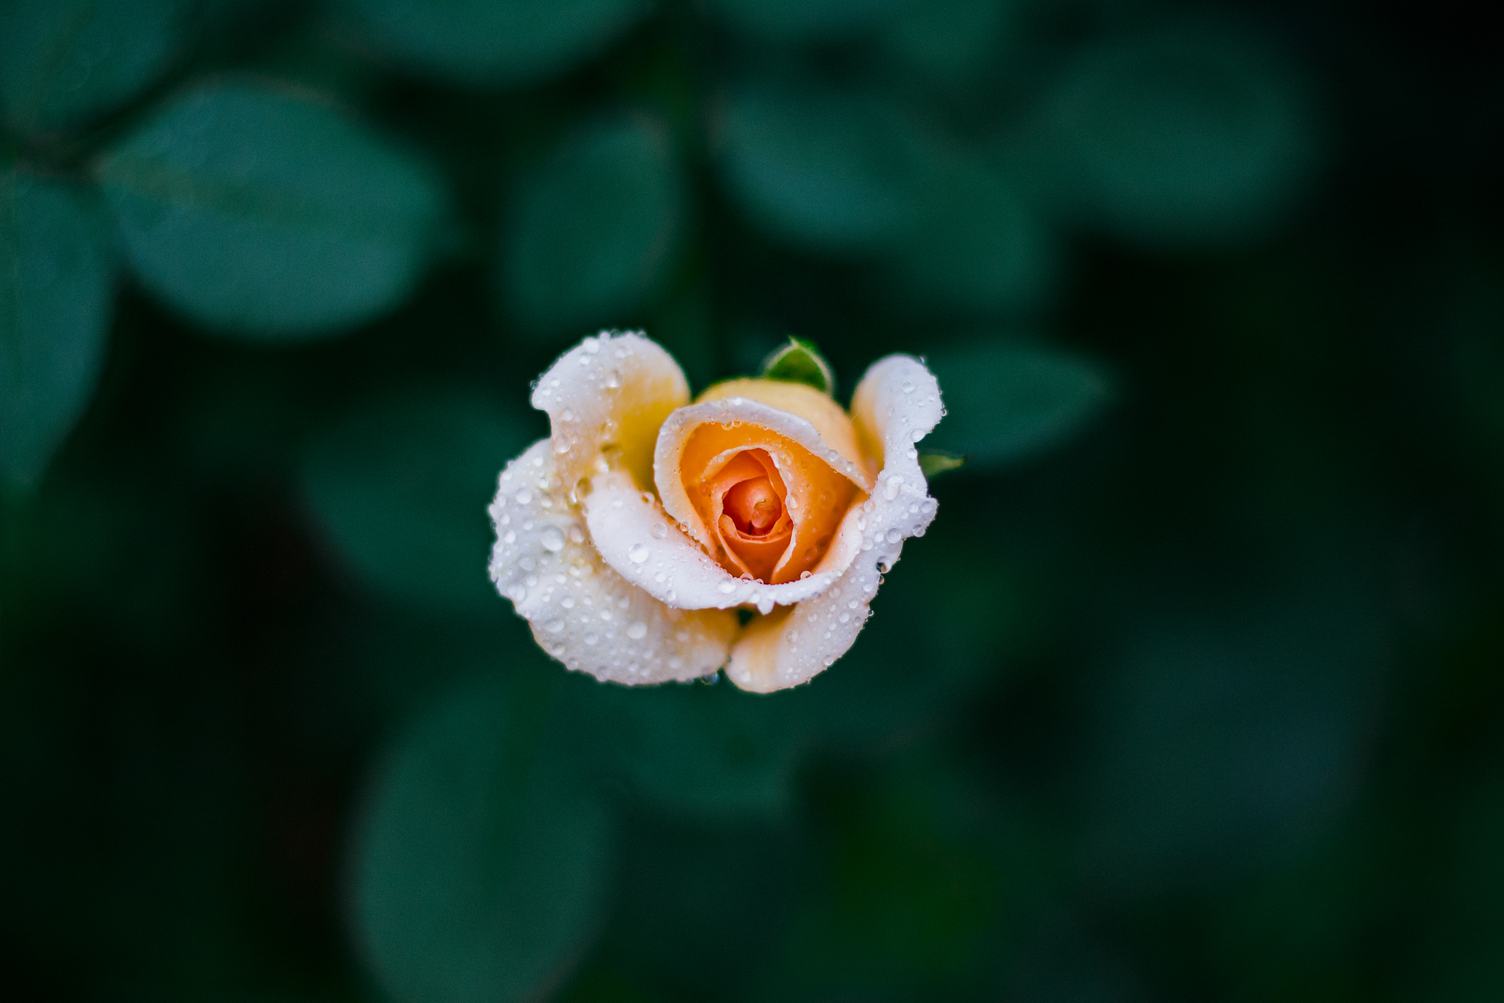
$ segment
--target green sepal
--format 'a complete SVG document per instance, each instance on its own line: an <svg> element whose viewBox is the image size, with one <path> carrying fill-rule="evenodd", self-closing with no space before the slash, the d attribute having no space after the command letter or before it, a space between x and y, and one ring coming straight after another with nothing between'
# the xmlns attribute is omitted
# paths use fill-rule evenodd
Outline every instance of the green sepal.
<svg viewBox="0 0 1504 1003"><path fill-rule="evenodd" d="M919 455L918 461L922 472L928 480L940 474L959 469L965 465L965 458L960 455L936 451L934 452L924 452Z"/></svg>
<svg viewBox="0 0 1504 1003"><path fill-rule="evenodd" d="M774 351L764 360L761 371L762 378L798 383L810 386L824 393L834 395L835 385L833 370L812 343L790 335L787 345Z"/></svg>

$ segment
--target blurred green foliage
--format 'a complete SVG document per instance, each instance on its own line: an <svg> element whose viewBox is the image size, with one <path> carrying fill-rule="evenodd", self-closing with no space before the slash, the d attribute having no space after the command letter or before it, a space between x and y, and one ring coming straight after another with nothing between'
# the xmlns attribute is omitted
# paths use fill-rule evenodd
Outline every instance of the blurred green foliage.
<svg viewBox="0 0 1504 1003"><path fill-rule="evenodd" d="M1496 36L1446 10L1386 14L1339 4L1069 0L321 0L0 0L0 753L12 823L0 829L12 993L22 999L321 1000L1499 999L1504 673L1504 293ZM854 651L807 687L760 699L713 680L646 691L603 686L550 664L487 580L487 503L501 465L547 431L528 385L564 348L602 327L643 327L679 357L694 384L752 372L792 335L819 345L845 393L884 352L923 354L939 376L950 414L923 448L966 458L935 484L941 515L890 575Z"/></svg>

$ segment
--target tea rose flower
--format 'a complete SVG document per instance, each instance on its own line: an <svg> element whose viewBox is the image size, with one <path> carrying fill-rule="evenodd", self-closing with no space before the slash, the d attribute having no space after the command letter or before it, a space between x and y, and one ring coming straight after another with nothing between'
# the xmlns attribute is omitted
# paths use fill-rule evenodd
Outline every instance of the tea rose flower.
<svg viewBox="0 0 1504 1003"><path fill-rule="evenodd" d="M894 355L874 363L856 389L849 414L820 388L776 379L737 379L713 385L693 402L681 368L661 347L638 333L590 337L559 359L534 386L532 404L549 415L551 433L504 467L490 513L497 534L489 571L500 592L512 601L542 647L565 666L613 683L644 684L693 679L722 669L743 690L769 692L804 683L833 663L852 646L868 615L870 602L908 537L922 535L936 513L915 447L944 414L937 380L917 359Z"/></svg>

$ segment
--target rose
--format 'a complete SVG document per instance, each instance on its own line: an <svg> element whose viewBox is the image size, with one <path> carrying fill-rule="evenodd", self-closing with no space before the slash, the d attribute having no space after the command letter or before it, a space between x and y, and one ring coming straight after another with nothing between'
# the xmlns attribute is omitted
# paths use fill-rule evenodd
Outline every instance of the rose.
<svg viewBox="0 0 1504 1003"><path fill-rule="evenodd" d="M848 651L867 618L871 600L907 537L922 535L936 513L914 446L943 416L938 383L920 361L896 354L874 363L856 389L849 416L830 396L811 386L771 379L738 379L712 386L692 405L683 371L662 348L639 334L601 334L568 351L537 381L531 403L549 415L551 434L505 466L490 513L497 534L489 571L500 592L511 600L545 650L568 667L614 683L638 684L690 679L722 669L741 688L765 693L806 682ZM737 610L756 612L743 624Z"/></svg>

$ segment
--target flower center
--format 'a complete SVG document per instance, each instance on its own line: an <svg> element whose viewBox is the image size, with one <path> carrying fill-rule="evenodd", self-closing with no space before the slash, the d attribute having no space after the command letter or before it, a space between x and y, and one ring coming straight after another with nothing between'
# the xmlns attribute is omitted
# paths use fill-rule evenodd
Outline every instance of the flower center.
<svg viewBox="0 0 1504 1003"><path fill-rule="evenodd" d="M751 536L763 536L775 525L782 514L783 505L766 475L738 482L727 491L724 497L724 512L730 516L737 529L744 534Z"/></svg>

